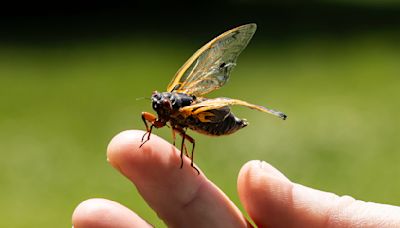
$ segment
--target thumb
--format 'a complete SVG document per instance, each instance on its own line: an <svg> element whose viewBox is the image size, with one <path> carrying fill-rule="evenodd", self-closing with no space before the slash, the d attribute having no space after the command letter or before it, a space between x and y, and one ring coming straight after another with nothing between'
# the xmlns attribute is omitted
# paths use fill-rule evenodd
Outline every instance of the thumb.
<svg viewBox="0 0 400 228"><path fill-rule="evenodd" d="M240 199L249 215L257 225L259 227L400 227L400 207L356 200L348 196L338 196L332 193L316 190L299 184L293 183L277 170L266 162L256 161L250 161L242 167L238 179L238 190Z"/></svg>

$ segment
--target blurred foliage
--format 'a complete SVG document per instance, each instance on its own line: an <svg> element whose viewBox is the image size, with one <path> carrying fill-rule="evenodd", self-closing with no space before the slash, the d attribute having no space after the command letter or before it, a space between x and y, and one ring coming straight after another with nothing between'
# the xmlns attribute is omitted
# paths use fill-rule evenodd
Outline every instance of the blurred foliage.
<svg viewBox="0 0 400 228"><path fill-rule="evenodd" d="M256 36L241 56L229 82L225 87L211 94L210 97L224 96L238 98L283 111L290 117L285 121L248 109L234 108L235 114L249 120L250 126L231 136L214 138L191 133L197 140L197 165L240 207L240 203L236 193L236 177L242 164L251 159L266 160L286 174L293 181L319 189L350 195L359 199L400 205L400 182L395 180L399 176L400 148L399 142L400 122L394 117L400 114L400 67L399 33L395 31L379 31L338 37L328 35L296 36L283 40L270 39L266 36ZM115 38L93 41L69 42L48 46L0 44L0 132L2 157L0 161L1 211L0 227L44 227L69 226L72 212L79 202L89 198L102 197L121 202L157 226L164 225L143 201L131 184L107 163L105 152L108 143L115 134L126 129L144 129L140 116L141 111L152 111L149 102L137 98L150 95L153 90L163 91L174 73L197 48L217 34L203 34L207 39L198 42L182 37L151 34L150 38L136 37ZM171 139L169 128L155 131L166 139Z"/></svg>

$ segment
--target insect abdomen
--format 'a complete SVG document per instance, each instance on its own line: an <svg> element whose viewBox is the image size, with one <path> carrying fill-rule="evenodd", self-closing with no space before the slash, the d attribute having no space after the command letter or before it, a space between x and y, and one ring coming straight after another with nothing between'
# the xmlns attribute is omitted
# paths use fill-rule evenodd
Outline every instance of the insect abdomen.
<svg viewBox="0 0 400 228"><path fill-rule="evenodd" d="M215 129L213 129L215 135L225 135L233 133L242 128L248 125L247 121L236 117L233 113L230 113L221 124L221 126L220 126Z"/></svg>
<svg viewBox="0 0 400 228"><path fill-rule="evenodd" d="M229 112L229 113L223 120L216 122L198 122L197 124L189 126L192 129L198 132L203 134L216 136L225 135L231 134L244 127L248 125L247 121L237 118L233 113Z"/></svg>

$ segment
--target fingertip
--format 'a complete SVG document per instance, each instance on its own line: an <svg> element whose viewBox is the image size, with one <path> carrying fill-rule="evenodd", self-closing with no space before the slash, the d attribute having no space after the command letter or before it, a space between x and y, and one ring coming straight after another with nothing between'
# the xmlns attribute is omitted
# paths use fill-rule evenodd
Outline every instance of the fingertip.
<svg viewBox="0 0 400 228"><path fill-rule="evenodd" d="M108 214L111 212L102 199L90 199L82 202L76 207L73 213L72 218L72 222L75 228L76 227L93 227L95 223L97 223L98 219L100 218L109 217L103 215ZM107 221L102 221L103 225Z"/></svg>
<svg viewBox="0 0 400 228"><path fill-rule="evenodd" d="M250 203L249 208L252 203L249 202L256 196L262 196L267 197L266 192L270 190L275 192L281 191L280 187L283 185L286 186L290 186L291 184L290 180L279 171L271 165L264 161L254 160L246 163L241 169L239 173L238 184L238 191L242 201L245 205Z"/></svg>
<svg viewBox="0 0 400 228"><path fill-rule="evenodd" d="M124 227L151 227L148 223L133 212L124 206L116 202L104 199L95 198L84 201L79 204L74 211L72 217L72 223L74 228L90 228L94 227L99 228Z"/></svg>
<svg viewBox="0 0 400 228"><path fill-rule="evenodd" d="M133 181L133 180L144 179L151 179L156 178L163 179L165 176L175 172L182 171L179 168L180 161L179 151L172 145L168 142L154 134L151 133L150 140L143 144L142 139L146 132L138 130L127 130L129 131L124 131L116 135L111 141L108 146L107 153L107 159L111 165L117 169L123 174ZM186 164L189 162L187 157L183 157ZM188 173L196 173L191 168Z"/></svg>
<svg viewBox="0 0 400 228"><path fill-rule="evenodd" d="M250 161L244 165L240 171L238 181L238 187L239 197L249 215L257 225L262 227L274 225L276 220L279 220L278 223L281 225L288 221L281 221L280 220L279 216L283 216L290 207L291 201L291 194L292 184L289 179L271 165L263 161Z"/></svg>
<svg viewBox="0 0 400 228"><path fill-rule="evenodd" d="M239 173L240 177L251 176L255 178L265 175L269 175L272 177L274 177L282 179L282 180L290 182L290 181L287 177L274 167L268 163L264 161L258 160L254 160L247 162L241 169Z"/></svg>
<svg viewBox="0 0 400 228"><path fill-rule="evenodd" d="M128 130L121 132L112 138L107 148L107 160L114 166L118 164L118 161L125 160L126 156L127 156L131 153L134 152L133 148L139 148L139 146L135 146L139 144L139 137L141 137L145 132L138 130Z"/></svg>

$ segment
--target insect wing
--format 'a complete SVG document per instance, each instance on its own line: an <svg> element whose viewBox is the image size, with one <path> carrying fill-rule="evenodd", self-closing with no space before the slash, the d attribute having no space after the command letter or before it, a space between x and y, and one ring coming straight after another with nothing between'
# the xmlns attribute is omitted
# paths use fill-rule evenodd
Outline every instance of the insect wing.
<svg viewBox="0 0 400 228"><path fill-rule="evenodd" d="M247 24L228 31L215 38L201 48L192 56L186 62L178 71L168 86L166 91L173 92L181 92L198 96L208 93L223 86L229 78L229 75L232 69L236 65L236 61L239 55L247 45L256 31L256 24Z"/></svg>
<svg viewBox="0 0 400 228"><path fill-rule="evenodd" d="M201 114L199 113L210 111L208 110L218 109L222 108L226 106L237 105L243 106L260 111L274 115L285 120L287 117L284 113L261 106L248 103L248 102L240 100L228 98L216 98L214 99L208 99L198 103L188 106L182 107L180 110L181 112L196 115Z"/></svg>

